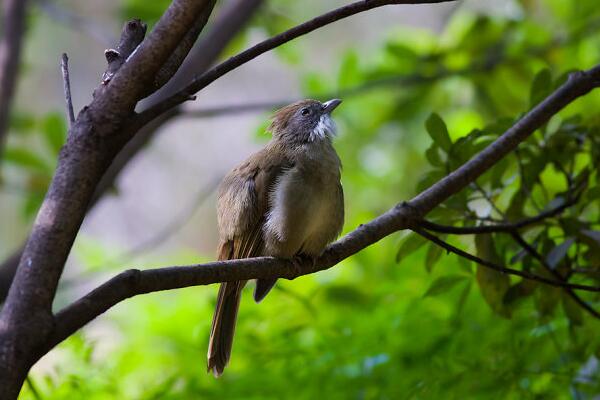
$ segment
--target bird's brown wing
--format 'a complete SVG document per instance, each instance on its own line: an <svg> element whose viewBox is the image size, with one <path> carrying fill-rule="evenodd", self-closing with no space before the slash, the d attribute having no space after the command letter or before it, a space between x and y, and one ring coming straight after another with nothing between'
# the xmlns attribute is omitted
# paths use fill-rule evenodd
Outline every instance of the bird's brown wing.
<svg viewBox="0 0 600 400"><path fill-rule="evenodd" d="M268 211L268 203L269 191L281 173L292 166L292 162L283 151L276 152L269 146L249 158L246 162L230 172L224 179L219 189L218 200L218 214L220 241L218 253L218 260L238 259L261 256L263 249L263 227L265 215ZM230 357L241 292L247 281L226 282L220 285L216 308L212 323L208 352L208 369L216 376L221 375Z"/></svg>

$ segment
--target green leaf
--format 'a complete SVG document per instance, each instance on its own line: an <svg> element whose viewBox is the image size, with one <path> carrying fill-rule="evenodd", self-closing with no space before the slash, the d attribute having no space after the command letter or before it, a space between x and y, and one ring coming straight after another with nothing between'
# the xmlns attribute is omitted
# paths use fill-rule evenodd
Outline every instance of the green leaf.
<svg viewBox="0 0 600 400"><path fill-rule="evenodd" d="M530 91L530 108L536 105L548 95L552 91L553 87L551 72L547 67L538 72L533 80L532 85Z"/></svg>
<svg viewBox="0 0 600 400"><path fill-rule="evenodd" d="M582 307L573 300L567 293L563 291L562 294L562 306L565 314L573 326L579 326L583 325L583 318Z"/></svg>
<svg viewBox="0 0 600 400"><path fill-rule="evenodd" d="M428 241L419 235L414 233L410 233L407 237L402 243L397 253L395 258L396 262L400 262L402 258L408 257L412 253L416 251L424 245Z"/></svg>
<svg viewBox="0 0 600 400"><path fill-rule="evenodd" d="M459 275L449 275L440 277L433 281L425 293L423 297L434 296L444 293L448 291L454 287L459 283L467 280L467 277Z"/></svg>
<svg viewBox="0 0 600 400"><path fill-rule="evenodd" d="M506 292L503 298L503 304L506 306L513 306L519 301L531 295L537 287L537 282L530 280L523 280L516 284L511 286Z"/></svg>
<svg viewBox="0 0 600 400"><path fill-rule="evenodd" d="M428 188L446 176L446 173L441 169L440 168L429 171L420 178L417 187L417 191L420 192Z"/></svg>
<svg viewBox="0 0 600 400"><path fill-rule="evenodd" d="M477 267L476 276L482 296L495 313L505 317L510 317L510 312L504 305L503 299L510 286L510 279L508 275L489 268L484 266L478 265ZM475 241L478 257L495 263L502 263L501 259L497 254L493 240L493 236L488 233L483 235L476 235Z"/></svg>
<svg viewBox="0 0 600 400"><path fill-rule="evenodd" d="M472 266L472 262L469 260L463 257L459 256L457 256L458 265L460 269L464 272L468 274L472 274L473 272Z"/></svg>
<svg viewBox="0 0 600 400"><path fill-rule="evenodd" d="M426 150L425 155L427 159L432 166L438 167L442 167L444 166L444 162L443 162L439 152L439 148L440 147L435 144L431 144L433 145L431 146Z"/></svg>
<svg viewBox="0 0 600 400"><path fill-rule="evenodd" d="M556 268L566 255L569 249L574 242L574 238L568 238L559 245L553 248L548 254L545 260L552 269Z"/></svg>
<svg viewBox="0 0 600 400"><path fill-rule="evenodd" d="M427 120L425 124L427 131L434 142L441 147L444 151L449 152L452 145L452 141L451 140L445 123L440 116L436 113L432 113Z"/></svg>
<svg viewBox="0 0 600 400"><path fill-rule="evenodd" d="M432 243L429 248L426 254L425 267L428 272L432 272L433 269L435 265L442 255L443 253L443 248L433 243Z"/></svg>
<svg viewBox="0 0 600 400"><path fill-rule="evenodd" d="M50 113L43 119L42 128L46 142L54 155L58 154L66 139L67 127L64 119L59 113Z"/></svg>
<svg viewBox="0 0 600 400"><path fill-rule="evenodd" d="M28 169L42 172L49 173L51 169L50 165L38 155L26 148L20 147L9 147L5 150L3 158L6 162Z"/></svg>
<svg viewBox="0 0 600 400"><path fill-rule="evenodd" d="M539 285L538 289L535 294L535 305L537 310L541 316L549 316L553 314L559 301L561 297L561 292L560 288L553 287L548 285Z"/></svg>

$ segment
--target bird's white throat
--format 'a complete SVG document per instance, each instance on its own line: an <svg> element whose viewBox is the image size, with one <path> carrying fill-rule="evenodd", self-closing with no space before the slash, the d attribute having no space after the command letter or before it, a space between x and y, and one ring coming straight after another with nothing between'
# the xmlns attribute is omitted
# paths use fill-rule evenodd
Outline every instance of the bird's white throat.
<svg viewBox="0 0 600 400"><path fill-rule="evenodd" d="M313 141L317 139L323 139L327 137L335 136L337 130L336 125L334 121L329 114L322 114L317 124L312 132L311 139Z"/></svg>

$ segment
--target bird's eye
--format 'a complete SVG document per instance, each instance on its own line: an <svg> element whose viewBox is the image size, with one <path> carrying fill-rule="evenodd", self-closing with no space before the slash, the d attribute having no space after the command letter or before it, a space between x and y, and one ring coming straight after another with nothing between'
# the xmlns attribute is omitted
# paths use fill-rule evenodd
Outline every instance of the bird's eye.
<svg viewBox="0 0 600 400"><path fill-rule="evenodd" d="M307 108L303 108L301 111L301 115L305 116L310 114L310 110Z"/></svg>

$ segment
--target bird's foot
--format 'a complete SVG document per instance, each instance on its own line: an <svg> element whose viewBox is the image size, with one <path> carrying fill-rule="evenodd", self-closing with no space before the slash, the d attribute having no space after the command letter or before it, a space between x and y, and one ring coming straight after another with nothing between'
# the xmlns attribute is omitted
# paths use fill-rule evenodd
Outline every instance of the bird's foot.
<svg viewBox="0 0 600 400"><path fill-rule="evenodd" d="M309 255L303 253L297 255L292 258L292 262L296 276L302 275L306 272L306 268L302 265L308 264L312 266L312 267L316 266L317 257Z"/></svg>

